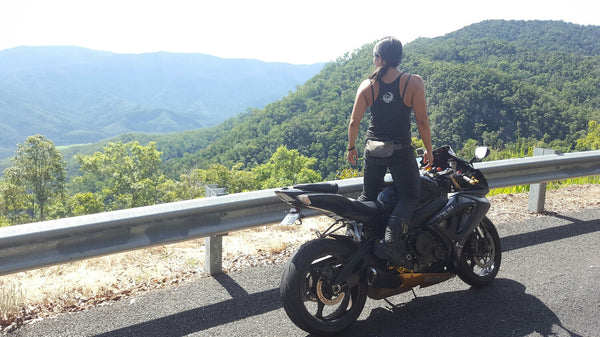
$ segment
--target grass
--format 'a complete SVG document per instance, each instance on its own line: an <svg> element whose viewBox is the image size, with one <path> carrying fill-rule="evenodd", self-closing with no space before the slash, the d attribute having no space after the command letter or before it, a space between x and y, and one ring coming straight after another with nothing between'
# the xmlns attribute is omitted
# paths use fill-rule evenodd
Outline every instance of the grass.
<svg viewBox="0 0 600 337"><path fill-rule="evenodd" d="M558 189L567 186L573 185L594 184L600 184L600 176L592 176L590 177L573 178L559 181L555 181L547 183L547 189L549 190ZM521 185L519 186L514 186L502 188L491 189L487 196L493 196L503 194L512 194L525 193L530 191L530 185Z"/></svg>
<svg viewBox="0 0 600 337"><path fill-rule="evenodd" d="M112 300L128 297L150 290L176 285L190 278L205 276L205 239L199 239L84 260L7 275L0 277L0 333L10 331L27 322L43 319L64 312L70 312L108 303ZM239 271L259 265L281 263L301 244L315 237L314 229L323 231L331 223L327 217L305 219L302 226L291 226L271 225L235 232L223 237L223 269L228 272Z"/></svg>

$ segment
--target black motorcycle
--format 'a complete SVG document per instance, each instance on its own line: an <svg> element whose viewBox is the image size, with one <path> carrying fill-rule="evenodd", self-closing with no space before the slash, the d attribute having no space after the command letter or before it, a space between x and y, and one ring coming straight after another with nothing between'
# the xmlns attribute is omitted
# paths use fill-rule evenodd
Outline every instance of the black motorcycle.
<svg viewBox="0 0 600 337"><path fill-rule="evenodd" d="M420 181L421 191L418 205L410 221L412 230L405 235L409 252L410 266L395 266L373 255L373 248L383 237L387 221L395 206L395 187L389 182L376 201L363 202L338 194L338 185L334 183L303 184L275 191L279 198L292 207L284 221L295 222L302 218L302 209L313 209L330 217L335 221L324 233L318 233L318 238L305 243L295 252L286 265L281 282L280 293L286 313L297 326L305 331L319 335L337 333L348 327L359 317L367 298L382 299L410 290L415 286L425 287L445 281L457 275L465 282L474 287L487 286L497 275L501 260L500 239L494 224L485 216L491 205L485 196L490 191L485 177L472 164L490 154L486 147L477 148L473 159L469 161L457 157L448 145L434 151L434 163L428 171L421 170Z"/></svg>

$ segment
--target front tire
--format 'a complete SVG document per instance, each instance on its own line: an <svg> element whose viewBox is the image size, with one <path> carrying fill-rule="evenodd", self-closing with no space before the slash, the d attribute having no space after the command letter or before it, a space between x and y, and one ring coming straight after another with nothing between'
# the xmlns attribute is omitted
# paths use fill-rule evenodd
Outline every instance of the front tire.
<svg viewBox="0 0 600 337"><path fill-rule="evenodd" d="M466 283L474 287L482 287L487 285L493 281L499 271L501 260L501 250L500 239L497 231L492 222L486 216L479 224L468 238L463 248L457 267L457 274Z"/></svg>
<svg viewBox="0 0 600 337"><path fill-rule="evenodd" d="M322 238L308 242L300 247L287 263L283 274L280 289L280 293L285 311L291 320L300 328L307 332L319 335L336 333L342 331L354 322L360 314L365 304L368 290L366 279L362 274L356 284L348 286L340 286L332 283L345 265L352 254L357 251L356 246L352 243L347 241Z"/></svg>

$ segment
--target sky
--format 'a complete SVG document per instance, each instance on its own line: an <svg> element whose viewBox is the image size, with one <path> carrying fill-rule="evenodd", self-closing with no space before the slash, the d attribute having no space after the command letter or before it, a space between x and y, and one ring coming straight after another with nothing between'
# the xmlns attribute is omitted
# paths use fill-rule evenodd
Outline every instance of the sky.
<svg viewBox="0 0 600 337"><path fill-rule="evenodd" d="M183 53L201 53L226 58L246 58L272 62L303 64L334 61L341 56L385 36L396 36L405 44L419 37L438 37L480 21L491 19L520 20L559 20L584 25L600 25L599 5L593 0L546 1L530 0L422 0L418 1L384 0L294 0L72 0L0 0L0 50L21 46L76 46L119 53L144 53L161 51Z"/></svg>

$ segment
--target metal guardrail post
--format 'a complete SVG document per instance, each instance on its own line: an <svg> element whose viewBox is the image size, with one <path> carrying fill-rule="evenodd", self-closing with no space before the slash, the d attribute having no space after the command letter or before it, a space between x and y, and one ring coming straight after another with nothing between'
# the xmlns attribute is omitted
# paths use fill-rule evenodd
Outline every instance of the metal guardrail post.
<svg viewBox="0 0 600 337"><path fill-rule="evenodd" d="M211 276L214 275L223 273L222 268L222 238L223 234L217 234L219 235L210 236L205 239L205 251L206 249L205 263L207 274ZM228 195L224 188L218 188L217 185L210 184L205 187L206 194L205 192L206 197Z"/></svg>
<svg viewBox="0 0 600 337"><path fill-rule="evenodd" d="M205 257L206 274L211 276L223 273L222 268L222 235L218 235L214 236L210 236L205 239L206 256Z"/></svg>
<svg viewBox="0 0 600 337"><path fill-rule="evenodd" d="M547 187L547 183L544 182L536 184L531 184L530 187L528 207L528 211L539 213L544 210L545 199ZM539 148L534 148L533 156L541 156L546 155L555 154L555 150L551 149Z"/></svg>

